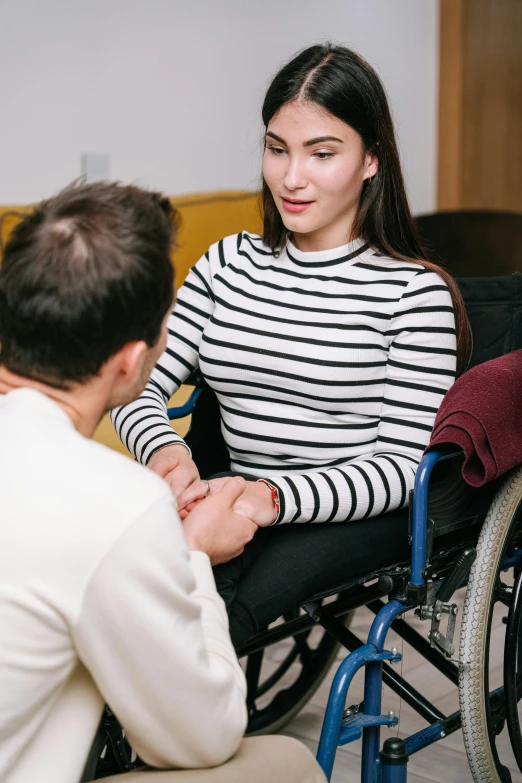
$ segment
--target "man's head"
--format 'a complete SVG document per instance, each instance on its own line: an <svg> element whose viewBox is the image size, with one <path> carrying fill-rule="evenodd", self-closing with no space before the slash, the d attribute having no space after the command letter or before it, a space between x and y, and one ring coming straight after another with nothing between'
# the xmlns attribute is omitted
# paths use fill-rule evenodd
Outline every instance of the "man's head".
<svg viewBox="0 0 522 783"><path fill-rule="evenodd" d="M140 393L158 356L164 348L166 336L165 320L173 300L173 274L170 253L177 216L165 197L135 187L109 183L70 186L53 198L40 204L16 226L5 248L0 274L0 363L16 375L64 390L87 382L98 375L109 360L123 351L127 362L125 382L117 394L123 399L111 400L112 404L129 401Z"/></svg>

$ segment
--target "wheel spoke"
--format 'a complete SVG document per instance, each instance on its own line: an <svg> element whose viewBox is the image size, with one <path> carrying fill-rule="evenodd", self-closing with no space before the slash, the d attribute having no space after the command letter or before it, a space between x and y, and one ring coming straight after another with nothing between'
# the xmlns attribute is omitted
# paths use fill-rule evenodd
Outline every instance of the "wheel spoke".
<svg viewBox="0 0 522 783"><path fill-rule="evenodd" d="M300 636L295 638L295 644L298 651L301 662L304 666L309 664L312 662L314 655L314 651L310 647L307 640L307 636Z"/></svg>
<svg viewBox="0 0 522 783"><path fill-rule="evenodd" d="M495 591L494 598L495 602L499 601L505 606L509 608L511 604L512 594L512 587L500 582L497 587Z"/></svg>
<svg viewBox="0 0 522 783"><path fill-rule="evenodd" d="M267 692L279 681L299 655L299 650L297 645L295 644L291 650L277 668L257 689L256 698L259 698Z"/></svg>

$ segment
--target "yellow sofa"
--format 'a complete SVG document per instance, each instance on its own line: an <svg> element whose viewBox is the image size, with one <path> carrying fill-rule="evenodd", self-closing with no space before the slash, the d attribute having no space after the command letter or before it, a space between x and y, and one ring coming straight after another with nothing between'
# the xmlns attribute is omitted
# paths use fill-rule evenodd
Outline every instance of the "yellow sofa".
<svg viewBox="0 0 522 783"><path fill-rule="evenodd" d="M242 230L257 232L261 231L261 215L259 205L259 197L257 193L237 191L223 191L172 198L171 202L180 214L181 224L176 246L173 250L173 259L176 275L176 286L180 286L190 268L212 244L227 235L237 233ZM27 206L0 207L0 255L10 232L23 215L31 209ZM95 434L95 439L123 453L129 454L117 437L109 419L105 417L100 424ZM186 400L192 389L184 387L171 399L171 404L180 405ZM190 417L176 421L176 429L183 435L188 428Z"/></svg>

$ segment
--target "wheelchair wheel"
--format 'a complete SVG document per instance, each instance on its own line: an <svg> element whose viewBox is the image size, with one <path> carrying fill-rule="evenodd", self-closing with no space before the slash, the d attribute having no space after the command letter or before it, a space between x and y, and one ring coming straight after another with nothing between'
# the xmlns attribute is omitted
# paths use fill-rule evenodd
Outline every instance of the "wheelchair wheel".
<svg viewBox="0 0 522 783"><path fill-rule="evenodd" d="M520 731L520 720L522 713L517 705L522 696L522 649L519 650L519 635L522 604L522 583L520 514L522 507L522 468L519 467L509 475L496 494L481 531L477 547L477 556L470 573L463 613L460 647L459 696L464 741L472 776L477 783L510 783L511 779L509 768L522 770L522 739ZM498 638L492 638L492 623L494 614L505 613L509 609L507 618L502 618L506 626L503 667L490 665L490 649L499 644Z"/></svg>
<svg viewBox="0 0 522 783"><path fill-rule="evenodd" d="M80 783L87 783L140 768L143 764L126 739L125 733L110 708L106 706L95 738L81 778Z"/></svg>
<svg viewBox="0 0 522 783"><path fill-rule="evenodd" d="M106 749L108 740L107 739L106 732L102 724L100 724L92 746L79 783L89 783L99 777L98 772L101 758Z"/></svg>
<svg viewBox="0 0 522 783"><path fill-rule="evenodd" d="M246 735L250 736L275 733L288 723L309 701L320 686L336 658L340 644L327 632L319 626L312 630L294 637L280 661L275 662L268 659L267 648L252 654L247 658L246 671L248 688L247 703L249 714L249 720ZM349 625L350 613L344 620L345 625Z"/></svg>

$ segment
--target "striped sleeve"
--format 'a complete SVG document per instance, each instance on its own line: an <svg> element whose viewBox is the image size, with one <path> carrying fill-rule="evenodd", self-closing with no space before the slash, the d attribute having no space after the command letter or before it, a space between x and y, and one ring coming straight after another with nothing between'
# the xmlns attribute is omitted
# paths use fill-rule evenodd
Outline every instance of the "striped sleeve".
<svg viewBox="0 0 522 783"><path fill-rule="evenodd" d="M423 269L414 276L403 293L387 331L389 349L384 390L376 442L370 454L336 467L306 474L263 479L280 490L281 510L276 523L309 522L342 522L374 516L407 506L409 490L413 487L415 472L429 439L437 411L446 392L454 381L456 369L456 343L455 322L451 298L448 288L436 273Z"/></svg>
<svg viewBox="0 0 522 783"><path fill-rule="evenodd" d="M199 362L198 356L203 331L214 310L214 297L212 287L213 268L221 268L220 260L223 255L221 242L213 246L190 271L178 294L174 309L168 320L168 336L167 347L153 371L145 389L137 400L127 405L114 409L111 413L111 419L123 444L142 464L146 464L154 453L165 446L184 442L171 426L167 414L167 403L170 398L197 367Z"/></svg>

